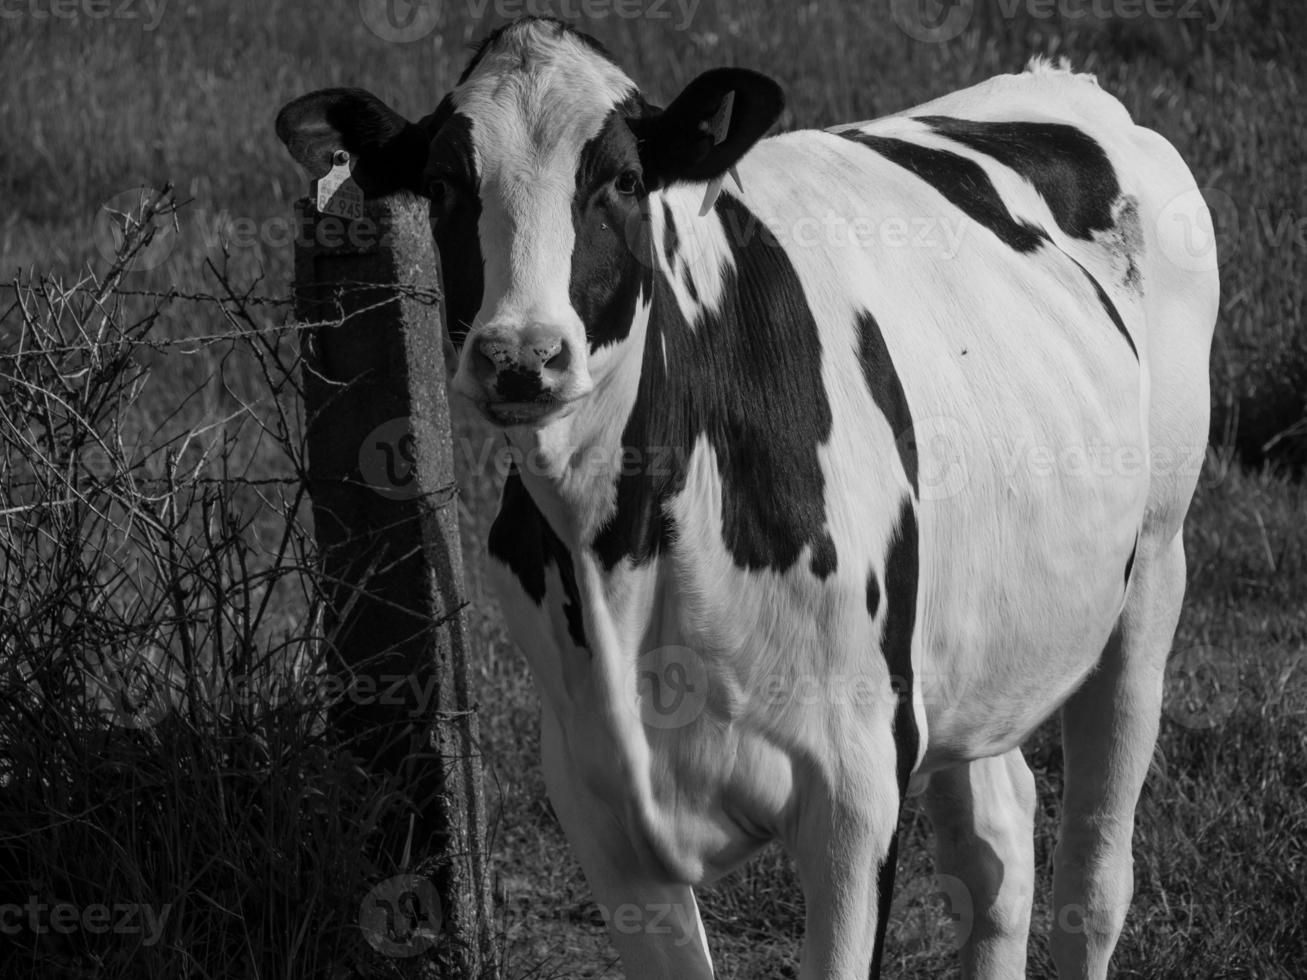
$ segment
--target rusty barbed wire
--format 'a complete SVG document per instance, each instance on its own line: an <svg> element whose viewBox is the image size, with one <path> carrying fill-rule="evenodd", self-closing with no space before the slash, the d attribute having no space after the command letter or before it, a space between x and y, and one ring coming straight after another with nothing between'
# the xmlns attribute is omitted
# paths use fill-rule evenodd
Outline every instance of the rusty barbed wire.
<svg viewBox="0 0 1307 980"><path fill-rule="evenodd" d="M138 479L131 482L135 491L162 490L157 498L142 494L143 499L164 499L179 490L195 487L242 487L291 486L295 487L334 484L373 488L367 481L344 478L309 478L301 476L275 476L256 478L234 476L220 477L188 476L179 482L161 478ZM74 492L72 496L55 500L45 500L0 507L0 517L30 512L46 508L84 504L88 501L83 494L115 490L121 481L95 480L82 482L64 480L63 484ZM436 500L435 507L445 506L459 495L460 489L456 482L450 482L429 491L411 491L407 498ZM48 483L35 481L5 483L6 494L22 489L48 489Z"/></svg>
<svg viewBox="0 0 1307 980"><path fill-rule="evenodd" d="M378 301L328 319L260 325L242 329L173 338L141 337L118 337L100 344L76 343L57 346L44 346L34 351L13 351L0 353L0 362L65 354L88 353L95 349L149 349L161 351L179 347L182 355L196 353L222 343L244 341L263 336L284 335L341 328L354 319L403 299L414 299L431 306L441 302L442 292L431 287L402 283L394 284L359 281L342 282L343 288L335 289L333 298L338 301L356 292L384 290L388 295ZM230 312L231 306L294 305L295 297L234 295L226 296L209 293L168 290L117 290L112 295L146 297L163 304L176 300L208 304ZM0 290L10 290L15 294L12 304L0 314L1 326L15 309L21 309L24 321L31 319L19 296L25 291L38 291L34 283L15 281L0 284ZM60 301L66 302L69 296L83 295L98 303L100 286L87 283L60 289Z"/></svg>

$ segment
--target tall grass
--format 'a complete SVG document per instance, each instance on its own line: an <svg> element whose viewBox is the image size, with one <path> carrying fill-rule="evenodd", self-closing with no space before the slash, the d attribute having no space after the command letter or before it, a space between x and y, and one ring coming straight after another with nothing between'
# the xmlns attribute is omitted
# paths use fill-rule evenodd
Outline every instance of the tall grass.
<svg viewBox="0 0 1307 980"><path fill-rule="evenodd" d="M265 317L259 295L236 291L220 266L209 267L212 294L145 296L124 287L124 277L177 210L169 195L143 200L106 275L67 283L52 275L13 282L1 317L0 384L7 407L0 424L0 906L7 910L0 977L344 977L352 967L372 976L415 976L420 961L382 956L359 911L370 887L422 868L424 842L394 842L393 816L419 806L395 780L373 774L326 722L340 690L327 683L323 577L309 527L293 332ZM262 396L227 415L224 426L173 434L168 416L149 429L133 406L156 399L150 361L216 347L257 377ZM162 312L183 302L213 308L228 328L223 337L177 343L159 335Z"/></svg>

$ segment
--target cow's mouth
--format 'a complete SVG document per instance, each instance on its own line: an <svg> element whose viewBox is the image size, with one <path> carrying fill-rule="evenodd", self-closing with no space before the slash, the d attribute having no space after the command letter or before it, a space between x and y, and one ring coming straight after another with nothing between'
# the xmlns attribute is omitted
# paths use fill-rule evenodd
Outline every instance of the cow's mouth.
<svg viewBox="0 0 1307 980"><path fill-rule="evenodd" d="M539 424L562 409L566 403L548 395L544 395L529 401L510 401L486 402L481 407L483 413L490 421L502 426L526 425Z"/></svg>

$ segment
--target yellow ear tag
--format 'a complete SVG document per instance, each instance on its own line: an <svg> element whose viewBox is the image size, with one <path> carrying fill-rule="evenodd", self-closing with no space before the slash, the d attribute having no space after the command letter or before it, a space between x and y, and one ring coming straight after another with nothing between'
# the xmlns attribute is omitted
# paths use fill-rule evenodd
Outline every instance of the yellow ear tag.
<svg viewBox="0 0 1307 980"><path fill-rule="evenodd" d="M715 203L724 182L724 176L719 176L708 183L704 199L699 213L700 217L706 216ZM736 166L731 166L727 171L742 193L743 187Z"/></svg>
<svg viewBox="0 0 1307 980"><path fill-rule="evenodd" d="M729 133L735 95L734 91L730 91L724 97L718 109L712 117L700 124L701 131L711 135L715 146L724 142ZM699 216L706 216L712 209L720 193L724 178L720 176L708 182ZM742 184L735 167L733 165L728 171L742 191Z"/></svg>
<svg viewBox="0 0 1307 980"><path fill-rule="evenodd" d="M363 215L364 194L359 186L352 179L352 157L345 150L337 150L333 156L333 168L317 181L316 207L321 214L338 216L348 219L361 219Z"/></svg>

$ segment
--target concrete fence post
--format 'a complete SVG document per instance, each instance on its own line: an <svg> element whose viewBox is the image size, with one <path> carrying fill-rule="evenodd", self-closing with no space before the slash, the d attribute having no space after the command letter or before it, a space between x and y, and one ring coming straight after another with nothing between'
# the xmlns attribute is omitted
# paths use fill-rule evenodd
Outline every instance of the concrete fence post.
<svg viewBox="0 0 1307 980"><path fill-rule="evenodd" d="M424 201L400 195L364 202L361 217L350 219L320 214L307 199L296 205L295 312L301 322L327 324L303 333L302 360L309 479L316 536L327 586L326 619L329 665L344 693L332 706L331 729L370 771L394 778L409 803L386 815L381 844L392 864L409 855L406 872L374 889L377 936L370 933L368 898L359 914L368 942L386 955L408 958L418 974L465 980L495 977L498 969L488 890L488 860L477 721L469 690L464 587L435 255Z"/></svg>

